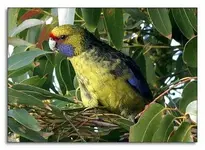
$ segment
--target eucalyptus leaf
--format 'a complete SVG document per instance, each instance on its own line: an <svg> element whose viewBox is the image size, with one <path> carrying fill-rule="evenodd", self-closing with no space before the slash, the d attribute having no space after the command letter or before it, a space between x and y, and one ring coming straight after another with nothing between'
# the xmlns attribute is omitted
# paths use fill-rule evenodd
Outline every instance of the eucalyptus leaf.
<svg viewBox="0 0 205 150"><path fill-rule="evenodd" d="M161 105L156 103L154 104L150 104L148 108L144 111L141 117L140 117L138 122L134 125L130 127L129 140L129 142L151 142L154 134L158 128L160 124L160 122L162 118L164 107Z"/></svg>
<svg viewBox="0 0 205 150"><path fill-rule="evenodd" d="M191 127L190 123L186 122L182 122L181 124L176 131L175 131L173 136L171 136L169 142L193 142L193 140L191 136Z"/></svg>
<svg viewBox="0 0 205 150"><path fill-rule="evenodd" d="M194 33L192 26L186 13L184 10L184 8L172 8L171 11L173 15L173 17L176 23L180 30L184 35L187 39L190 39L195 36Z"/></svg>
<svg viewBox="0 0 205 150"><path fill-rule="evenodd" d="M28 95L21 91L16 90L12 88L8 88L8 103L15 104L15 103L19 104L23 104L33 106L37 106L41 108L45 108L44 103L42 103L42 101L30 95Z"/></svg>
<svg viewBox="0 0 205 150"><path fill-rule="evenodd" d="M34 59L39 56L42 55L50 53L51 53L53 52L49 52L43 51L39 49L32 49L32 50L19 53L8 58L8 71L10 71L18 69L26 66L33 62Z"/></svg>
<svg viewBox="0 0 205 150"><path fill-rule="evenodd" d="M195 100L197 100L197 82L195 81L191 81L193 82L190 82L185 86L183 91L182 94L182 98L179 103L179 109L183 112L187 111L186 110L187 105L191 102Z"/></svg>
<svg viewBox="0 0 205 150"><path fill-rule="evenodd" d="M26 29L31 28L29 27L33 27L39 25L45 24L46 23L42 20L36 19L28 19L23 22L18 26L11 31L10 36L12 37Z"/></svg>
<svg viewBox="0 0 205 150"><path fill-rule="evenodd" d="M105 21L106 26L108 31L108 33L113 43L117 49L121 49L122 47L123 38L124 34L123 23L123 16L122 9L118 8L104 8L103 10Z"/></svg>
<svg viewBox="0 0 205 150"><path fill-rule="evenodd" d="M8 119L8 127L14 132L18 134L23 137L35 142L46 142L47 140L40 135L40 133L29 129L19 123L12 118L10 116Z"/></svg>
<svg viewBox="0 0 205 150"><path fill-rule="evenodd" d="M91 32L94 32L98 24L101 12L101 8L81 8L82 15L84 20L85 20L86 24L86 28Z"/></svg>
<svg viewBox="0 0 205 150"><path fill-rule="evenodd" d="M28 113L25 109L12 109L8 111L8 116L11 117L24 126L34 131L39 131L41 130L40 125L35 118Z"/></svg>
<svg viewBox="0 0 205 150"><path fill-rule="evenodd" d="M197 66L197 37L193 37L195 38L190 39L186 44L184 48L183 55L183 60L188 66L196 68Z"/></svg>
<svg viewBox="0 0 205 150"><path fill-rule="evenodd" d="M171 22L169 18L168 10L165 8L149 8L147 9L151 20L157 31L169 39L171 39L172 35L172 27Z"/></svg>

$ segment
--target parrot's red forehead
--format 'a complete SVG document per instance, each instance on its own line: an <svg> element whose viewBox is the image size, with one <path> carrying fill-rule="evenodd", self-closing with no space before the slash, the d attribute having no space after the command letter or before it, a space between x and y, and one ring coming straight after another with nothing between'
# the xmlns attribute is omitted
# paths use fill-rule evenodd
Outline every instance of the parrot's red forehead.
<svg viewBox="0 0 205 150"><path fill-rule="evenodd" d="M59 40L59 38L57 37L51 32L49 36L51 38L54 40Z"/></svg>

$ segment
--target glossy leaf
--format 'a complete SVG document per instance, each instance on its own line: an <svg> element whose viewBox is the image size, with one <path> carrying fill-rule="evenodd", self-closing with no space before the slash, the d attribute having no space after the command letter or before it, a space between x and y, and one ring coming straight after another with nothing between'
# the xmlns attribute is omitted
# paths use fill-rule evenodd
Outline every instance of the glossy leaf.
<svg viewBox="0 0 205 150"><path fill-rule="evenodd" d="M45 90L49 90L49 88L51 88L53 84L53 74L54 64L55 54L47 54L43 56L42 56L38 59L38 63L40 63L40 65L36 67L35 68L33 74L34 76L45 77L47 78L46 82L44 83L42 88L47 89Z"/></svg>
<svg viewBox="0 0 205 150"><path fill-rule="evenodd" d="M189 39L193 37L194 36L194 32L186 13L183 8L174 8L172 9L171 9L173 16L174 19L181 32L182 32L187 39Z"/></svg>
<svg viewBox="0 0 205 150"><path fill-rule="evenodd" d="M151 20L152 21L154 26L159 33L161 33L161 34L169 39L171 39L172 35L172 27L169 17L168 10L165 8L149 8L147 9Z"/></svg>
<svg viewBox="0 0 205 150"><path fill-rule="evenodd" d="M41 26L33 26L35 27L30 27L27 32L26 40L31 43L37 43L38 38L40 33Z"/></svg>
<svg viewBox="0 0 205 150"><path fill-rule="evenodd" d="M30 77L30 78L25 80L20 83L22 84L26 84L35 86L39 87L43 87L41 86L46 82L47 78L48 77L43 77L41 78L37 76L32 76L34 77Z"/></svg>
<svg viewBox="0 0 205 150"><path fill-rule="evenodd" d="M39 25L41 25L45 23L44 21L37 19L28 19L23 22L17 27L11 31L10 36L12 37L26 29Z"/></svg>
<svg viewBox="0 0 205 150"><path fill-rule="evenodd" d="M187 105L186 110L186 114L189 114L191 120L196 123L197 121L197 100L193 101Z"/></svg>
<svg viewBox="0 0 205 150"><path fill-rule="evenodd" d="M49 35L51 31L54 27L54 25L52 24L46 24L48 25L43 25L39 34L37 41L37 45L36 46L41 49L43 49L43 43L44 41L48 42L49 36Z"/></svg>
<svg viewBox="0 0 205 150"><path fill-rule="evenodd" d="M123 27L123 16L122 9L118 8L114 9L115 8L106 8L104 9L103 10L104 16L106 25L108 32L109 35L112 41L112 42L117 49L121 49L122 47L123 38L124 34Z"/></svg>
<svg viewBox="0 0 205 150"><path fill-rule="evenodd" d="M77 81L77 76L75 76L73 80L73 84L75 89L77 89L79 86L78 79Z"/></svg>
<svg viewBox="0 0 205 150"><path fill-rule="evenodd" d="M16 90L12 88L8 88L8 103L15 104L13 103L22 104L33 106L37 106L43 108L45 108L44 105L41 100L38 99L30 95L28 95L24 93L21 91Z"/></svg>
<svg viewBox="0 0 205 150"><path fill-rule="evenodd" d="M191 136L191 125L187 122L182 122L181 124L176 131L175 131L173 136L171 136L169 142L193 142L193 140Z"/></svg>
<svg viewBox="0 0 205 150"><path fill-rule="evenodd" d="M195 31L197 31L197 18L194 8L182 8L185 12L185 13L187 16L190 23Z"/></svg>
<svg viewBox="0 0 205 150"><path fill-rule="evenodd" d="M158 128L160 124L160 122L162 118L164 107L161 105L156 103L154 104L150 104L146 110L142 115L139 120L135 125L131 126L130 131L129 138L129 142L151 142L152 138L154 134Z"/></svg>
<svg viewBox="0 0 205 150"><path fill-rule="evenodd" d="M195 67L196 69L197 65L197 37L193 37L195 38L190 39L186 44L184 48L183 55L183 59L186 64L191 67Z"/></svg>
<svg viewBox="0 0 205 150"><path fill-rule="evenodd" d="M120 118L115 121L119 126L128 131L130 130L130 127L134 125L134 123L127 119L124 118Z"/></svg>
<svg viewBox="0 0 205 150"><path fill-rule="evenodd" d="M24 45L22 45L14 47L12 54L13 55L14 55L18 53L26 51L28 48L28 47Z"/></svg>
<svg viewBox="0 0 205 150"><path fill-rule="evenodd" d="M12 88L16 90L26 92L30 92L32 96L32 93L39 95L48 99L56 99L68 102L74 102L73 100L67 97L66 97L56 94L50 92L41 88L35 86L22 84L14 84Z"/></svg>
<svg viewBox="0 0 205 150"><path fill-rule="evenodd" d="M156 88L158 85L157 84L157 80L154 67L153 63L150 57L148 56L150 55L145 55L146 69L146 78L148 83L152 85L152 86Z"/></svg>
<svg viewBox="0 0 205 150"><path fill-rule="evenodd" d="M43 10L39 8L34 8L30 10L29 10L21 16L19 20L21 21L21 22L31 18L37 15L38 15L43 12Z"/></svg>
<svg viewBox="0 0 205 150"><path fill-rule="evenodd" d="M10 78L11 76L11 78L19 76L24 74L33 68L32 64L28 64L30 65L27 65L16 70L8 71L8 78Z"/></svg>
<svg viewBox="0 0 205 150"><path fill-rule="evenodd" d="M66 93L67 87L62 77L61 70L61 63L63 59L66 59L66 57L59 53L57 53L55 57L55 71L56 77L58 81L62 94L65 95Z"/></svg>
<svg viewBox="0 0 205 150"><path fill-rule="evenodd" d="M10 71L18 69L22 67L24 67L28 65L33 62L34 59L39 56L42 55L47 54L52 52L41 51L43 50L37 49L32 49L32 50L24 52L19 53L8 58L8 71Z"/></svg>
<svg viewBox="0 0 205 150"><path fill-rule="evenodd" d="M58 78L59 85L63 94L65 95L67 90L68 91L75 89L74 88L73 81L75 74L75 72L71 64L67 58L59 53L58 53L55 58L55 69L57 80Z"/></svg>
<svg viewBox="0 0 205 150"><path fill-rule="evenodd" d="M61 71L61 75L67 87L67 89L68 91L73 90L74 90L73 80L75 76L75 72L72 66L71 62L66 59L64 59L63 61L62 59L61 65L61 69L60 67Z"/></svg>
<svg viewBox="0 0 205 150"><path fill-rule="evenodd" d="M195 100L197 100L197 82L195 81L191 81L193 82L188 83L184 88L182 95L182 99L180 101L179 105L179 109L183 112L187 111L186 110L187 105L191 102Z"/></svg>
<svg viewBox="0 0 205 150"><path fill-rule="evenodd" d="M174 129L174 122L173 124L174 117L171 115L166 115L161 121L159 127L154 134L152 140L152 142L167 142L169 137L171 133Z"/></svg>
<svg viewBox="0 0 205 150"><path fill-rule="evenodd" d="M134 51L134 55L133 53L132 58L140 68L141 71L144 76L145 78L146 76L146 65L145 56L143 54L143 49L139 48L141 49L136 50L136 48L130 48L130 51Z"/></svg>
<svg viewBox="0 0 205 150"><path fill-rule="evenodd" d="M8 111L8 116L13 118L13 119L27 128L28 128L34 131L39 131L41 130L40 125L35 118L28 113L25 109L12 109Z"/></svg>
<svg viewBox="0 0 205 150"><path fill-rule="evenodd" d="M27 41L14 37L8 37L8 44L15 46L19 46L24 45L30 47L30 46L34 46L34 44L30 43Z"/></svg>
<svg viewBox="0 0 205 150"><path fill-rule="evenodd" d="M18 14L20 9L18 8L8 8L7 12L8 10L8 33L10 33L17 25L17 20Z"/></svg>
<svg viewBox="0 0 205 150"><path fill-rule="evenodd" d="M98 24L101 12L101 8L81 8L81 10L83 18L84 19L86 24L85 25L87 29L91 32L94 32Z"/></svg>
<svg viewBox="0 0 205 150"><path fill-rule="evenodd" d="M146 15L144 15L146 14L139 10L141 9L138 8L124 8L123 10L127 13L131 15L131 17L137 21L137 22L141 20L145 20L143 21L149 22L149 21Z"/></svg>
<svg viewBox="0 0 205 150"><path fill-rule="evenodd" d="M17 134L18 134L23 137L35 142L46 142L47 140L40 135L40 133L34 131L27 128L19 123L12 118L10 116L8 119L8 126L11 130Z"/></svg>
<svg viewBox="0 0 205 150"><path fill-rule="evenodd" d="M188 67L188 70L190 74L190 76L197 76L197 68L193 67L195 68L191 67Z"/></svg>

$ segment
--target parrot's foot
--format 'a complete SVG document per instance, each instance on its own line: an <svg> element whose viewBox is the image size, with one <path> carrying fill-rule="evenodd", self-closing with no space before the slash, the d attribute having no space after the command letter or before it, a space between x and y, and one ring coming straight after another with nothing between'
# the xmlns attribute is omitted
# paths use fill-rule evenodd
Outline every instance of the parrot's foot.
<svg viewBox="0 0 205 150"><path fill-rule="evenodd" d="M78 98L74 96L73 98L74 102L78 104L82 104L82 101L78 100Z"/></svg>

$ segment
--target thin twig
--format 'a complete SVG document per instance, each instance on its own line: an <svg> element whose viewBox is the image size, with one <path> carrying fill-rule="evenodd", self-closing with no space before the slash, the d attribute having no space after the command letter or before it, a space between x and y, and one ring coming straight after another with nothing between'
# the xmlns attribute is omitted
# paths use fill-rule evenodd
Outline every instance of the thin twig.
<svg viewBox="0 0 205 150"><path fill-rule="evenodd" d="M68 117L66 115L64 111L63 114L66 119L71 125L74 129L83 142L86 142L81 136L79 132L78 133L78 129L76 129L76 128L72 123Z"/></svg>
<svg viewBox="0 0 205 150"><path fill-rule="evenodd" d="M179 46L171 46L157 45L151 45L148 47L152 48L156 48L165 49L175 48L179 48ZM147 45L138 44L134 44L134 45L127 46L123 46L123 48L127 48L138 47L146 47Z"/></svg>
<svg viewBox="0 0 205 150"><path fill-rule="evenodd" d="M170 87L168 88L170 89L168 89L155 98L151 103L154 103L155 102L160 98L166 94L172 89L177 86L181 84L189 81L193 79L197 79L197 77L187 77L180 79L177 83Z"/></svg>

